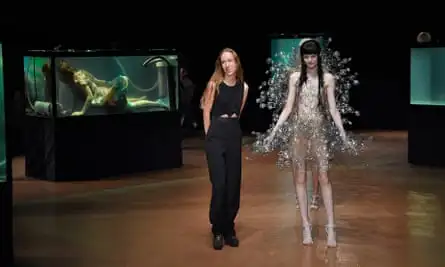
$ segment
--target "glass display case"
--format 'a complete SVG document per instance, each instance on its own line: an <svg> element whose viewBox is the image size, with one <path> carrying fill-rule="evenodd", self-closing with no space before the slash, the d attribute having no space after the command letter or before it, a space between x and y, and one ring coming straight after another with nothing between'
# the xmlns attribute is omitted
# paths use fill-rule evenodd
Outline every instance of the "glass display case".
<svg viewBox="0 0 445 267"><path fill-rule="evenodd" d="M41 116L51 116L51 92L50 88L51 84L50 59L49 57L25 56L23 61L24 67L24 76L26 99L27 100L26 107L26 114L31 114Z"/></svg>
<svg viewBox="0 0 445 267"><path fill-rule="evenodd" d="M440 106L445 106L445 76L443 71L445 68L445 47L417 47L415 48L411 48L410 93L410 103L413 105Z"/></svg>
<svg viewBox="0 0 445 267"><path fill-rule="evenodd" d="M159 111L171 111L177 109L179 80L178 57L174 50L156 49L158 50L140 50L128 52L120 51L45 51L46 56L28 55L24 57L24 64L27 94L29 102L28 114L63 117L74 116L103 115L125 113L135 113ZM51 109L54 104L55 110Z"/></svg>
<svg viewBox="0 0 445 267"><path fill-rule="evenodd" d="M290 60L291 61L295 60L298 55L295 55L295 48L299 47L300 42L307 36L300 36L296 35L294 36L282 34L278 34L276 35L271 35L270 38L271 56L271 60L279 64L291 64ZM317 39L320 43L322 47L325 45L322 36L324 35L320 34L309 37L312 38Z"/></svg>
<svg viewBox="0 0 445 267"><path fill-rule="evenodd" d="M0 182L5 182L6 180L6 167L7 163L6 152L6 140L5 113L5 105L4 101L5 97L4 92L4 83L3 62L2 45L0 42L0 67L1 65L0 74Z"/></svg>

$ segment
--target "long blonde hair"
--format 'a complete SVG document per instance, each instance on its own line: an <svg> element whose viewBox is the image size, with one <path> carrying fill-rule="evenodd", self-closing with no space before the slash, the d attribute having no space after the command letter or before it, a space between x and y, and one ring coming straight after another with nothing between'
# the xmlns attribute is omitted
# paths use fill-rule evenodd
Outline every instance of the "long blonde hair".
<svg viewBox="0 0 445 267"><path fill-rule="evenodd" d="M221 59L222 53L228 52L232 54L237 65L236 75L236 79L242 83L244 83L244 73L239 56L233 49L229 48L225 48L220 51L215 63L215 70L210 78L206 88L201 98L201 109L208 103L213 103L214 97L219 91L219 86L223 81L225 73L222 67ZM215 86L210 86L213 84Z"/></svg>

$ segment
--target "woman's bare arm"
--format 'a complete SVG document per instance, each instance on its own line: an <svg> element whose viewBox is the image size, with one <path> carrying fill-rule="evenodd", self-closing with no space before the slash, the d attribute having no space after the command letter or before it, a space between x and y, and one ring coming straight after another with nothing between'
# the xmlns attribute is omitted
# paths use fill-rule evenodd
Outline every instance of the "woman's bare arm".
<svg viewBox="0 0 445 267"><path fill-rule="evenodd" d="M201 106L203 110L203 122L204 126L205 134L207 134L211 122L210 119L210 115L214 100L216 87L215 89L215 83L211 81L211 82L208 83L207 88L206 88L202 99L201 100Z"/></svg>
<svg viewBox="0 0 445 267"><path fill-rule="evenodd" d="M271 136L275 135L276 132L288 118L290 114L292 111L294 105L296 92L296 84L300 76L300 72L294 72L294 73L290 75L288 86L288 94L285 106L282 111L276 124L272 131Z"/></svg>
<svg viewBox="0 0 445 267"><path fill-rule="evenodd" d="M329 111L332 118L342 137L343 138L347 137L343 126L341 115L338 109L337 109L335 97L335 87L336 85L335 78L332 74L328 73L326 74L325 75L325 81L326 85L327 97L329 107Z"/></svg>
<svg viewBox="0 0 445 267"><path fill-rule="evenodd" d="M243 111L245 104L247 100L249 89L249 87L247 83L244 83L244 92L242 102L240 113Z"/></svg>

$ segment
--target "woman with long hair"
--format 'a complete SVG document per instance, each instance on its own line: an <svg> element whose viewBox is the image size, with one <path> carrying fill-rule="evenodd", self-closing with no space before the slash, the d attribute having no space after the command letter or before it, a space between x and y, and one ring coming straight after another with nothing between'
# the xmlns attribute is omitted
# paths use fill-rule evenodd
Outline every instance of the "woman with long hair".
<svg viewBox="0 0 445 267"><path fill-rule="evenodd" d="M336 236L334 228L334 218L332 188L328 176L330 153L330 147L340 142L343 146L348 144L340 113L337 107L335 95L336 77L324 68L321 57L321 47L318 41L313 39L303 39L300 44L299 55L301 61L298 67L288 77L288 92L284 107L276 123L265 140L266 147L271 145L278 132L282 135L286 135L286 154L292 168L302 223L303 233L303 244L308 245L313 243L310 219L308 213L308 202L306 186L306 169L310 169L308 164L312 163L312 168L317 174L328 221L326 226L327 240L327 247L336 247Z"/></svg>
<svg viewBox="0 0 445 267"><path fill-rule="evenodd" d="M239 57L233 49L225 48L220 53L215 64L215 70L208 83L201 100L201 106L203 110L203 119L205 134L205 148L212 190L209 217L212 228L214 249L223 249L224 243L235 248L240 244L236 235L234 222L240 205L242 151L242 134L239 119L247 98L249 86L244 82L243 71Z"/></svg>

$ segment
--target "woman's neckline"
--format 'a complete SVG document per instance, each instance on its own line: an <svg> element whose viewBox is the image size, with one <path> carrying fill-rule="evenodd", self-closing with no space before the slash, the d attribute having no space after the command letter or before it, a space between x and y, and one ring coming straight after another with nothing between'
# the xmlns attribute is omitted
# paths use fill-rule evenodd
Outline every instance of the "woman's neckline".
<svg viewBox="0 0 445 267"><path fill-rule="evenodd" d="M228 87L234 87L238 84L238 80L235 80L235 83L232 85L228 84L227 82L223 80L222 82Z"/></svg>

